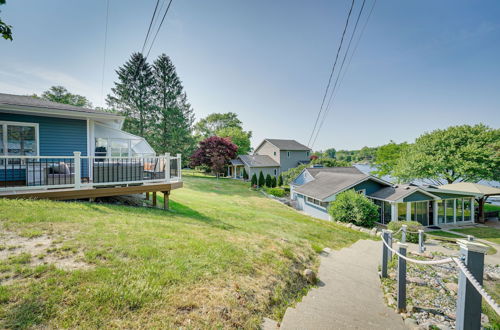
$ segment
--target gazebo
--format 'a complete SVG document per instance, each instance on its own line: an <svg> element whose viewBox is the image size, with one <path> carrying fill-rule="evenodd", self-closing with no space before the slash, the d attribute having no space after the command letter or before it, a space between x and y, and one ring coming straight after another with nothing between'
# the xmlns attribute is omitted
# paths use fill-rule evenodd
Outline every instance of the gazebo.
<svg viewBox="0 0 500 330"><path fill-rule="evenodd" d="M482 184L466 182L460 182L458 183L450 184L439 186L439 188L457 191L475 193L483 195L477 200L479 205L478 212L479 210L478 222L484 222L484 204L489 196L500 196L500 189L495 187L487 186Z"/></svg>

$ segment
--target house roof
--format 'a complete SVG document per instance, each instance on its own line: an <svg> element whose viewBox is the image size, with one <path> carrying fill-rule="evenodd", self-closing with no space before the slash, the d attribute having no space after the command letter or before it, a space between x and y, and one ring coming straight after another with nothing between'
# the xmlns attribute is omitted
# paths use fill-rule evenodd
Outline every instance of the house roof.
<svg viewBox="0 0 500 330"><path fill-rule="evenodd" d="M343 174L341 173L350 174L365 174L354 166L350 166L348 167L331 167L321 168L323 167L315 168L306 168L305 171L306 171L314 177L319 173L334 173Z"/></svg>
<svg viewBox="0 0 500 330"><path fill-rule="evenodd" d="M241 165L244 165L244 163L239 159L234 159L230 160L230 161L233 166Z"/></svg>
<svg viewBox="0 0 500 330"><path fill-rule="evenodd" d="M242 155L238 157L241 161L250 167L279 167L280 165L270 157L266 155Z"/></svg>
<svg viewBox="0 0 500 330"><path fill-rule="evenodd" d="M41 112L47 109L83 116L96 116L114 118L121 118L123 117L113 113L102 111L81 107L65 104L50 101L43 99L30 96L16 95L0 93L0 106L22 107L22 108L31 110L34 112ZM47 115L47 112L42 114Z"/></svg>
<svg viewBox="0 0 500 330"><path fill-rule="evenodd" d="M296 188L295 191L301 194L321 200L323 200L350 187L371 178L370 176L362 173L346 173L324 172L318 172L316 175L314 180Z"/></svg>
<svg viewBox="0 0 500 330"><path fill-rule="evenodd" d="M402 185L397 185L393 186L385 187L373 193L368 195L368 196L389 201L397 201L402 199L416 192L420 192L424 194L429 195L434 200L435 196L427 192L420 187L412 184L404 184Z"/></svg>
<svg viewBox="0 0 500 330"><path fill-rule="evenodd" d="M261 143L255 150L258 150L266 141L272 144L277 147L281 150L298 151L307 151L311 150L310 148L294 140L284 139L264 139Z"/></svg>
<svg viewBox="0 0 500 330"><path fill-rule="evenodd" d="M439 189L470 193L479 194L487 196L491 196L500 195L500 189L493 187L480 184L476 183L464 182L460 182L458 183L443 185L436 187Z"/></svg>

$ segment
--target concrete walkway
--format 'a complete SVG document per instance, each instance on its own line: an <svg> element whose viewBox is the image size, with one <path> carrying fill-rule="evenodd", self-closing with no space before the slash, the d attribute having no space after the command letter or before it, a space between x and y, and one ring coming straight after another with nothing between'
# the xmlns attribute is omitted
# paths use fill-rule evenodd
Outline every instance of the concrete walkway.
<svg viewBox="0 0 500 330"><path fill-rule="evenodd" d="M378 266L381 261L381 241L360 240L350 247L321 256L321 263L318 276L320 280L319 287L312 289L295 307L287 310L283 319L280 329L312 329L316 330L329 329L406 329L401 317L385 305L378 274Z"/></svg>

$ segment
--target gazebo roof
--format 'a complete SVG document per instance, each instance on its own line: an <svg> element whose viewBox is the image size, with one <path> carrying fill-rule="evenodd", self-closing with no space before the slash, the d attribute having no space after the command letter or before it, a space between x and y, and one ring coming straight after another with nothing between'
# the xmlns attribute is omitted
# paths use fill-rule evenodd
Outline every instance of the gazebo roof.
<svg viewBox="0 0 500 330"><path fill-rule="evenodd" d="M466 182L461 182L457 183L438 186L439 189L444 189L464 192L477 193L481 194L485 196L489 196L500 195L500 189L482 184Z"/></svg>

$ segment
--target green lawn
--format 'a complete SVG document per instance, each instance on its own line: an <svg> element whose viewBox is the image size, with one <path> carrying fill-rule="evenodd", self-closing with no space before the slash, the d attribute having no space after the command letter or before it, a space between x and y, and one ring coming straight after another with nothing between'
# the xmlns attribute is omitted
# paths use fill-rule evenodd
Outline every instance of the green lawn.
<svg viewBox="0 0 500 330"><path fill-rule="evenodd" d="M318 268L317 252L326 247L337 249L369 236L341 226L302 215L249 189L248 185L238 181L189 176L184 176L185 187L171 192L171 211L101 204L68 202L0 200L0 280L0 328L46 327L51 328L173 328L258 328L263 316L279 319L287 306L301 297L310 288L300 274L306 268Z"/></svg>
<svg viewBox="0 0 500 330"><path fill-rule="evenodd" d="M497 244L500 244L500 230L498 229L487 227L475 227L475 228L453 229L453 231L459 232L468 235L473 235L474 237L487 240Z"/></svg>
<svg viewBox="0 0 500 330"><path fill-rule="evenodd" d="M465 239L465 237L460 235L455 234L443 231L438 230L436 231L432 231L427 233L428 237L435 239L444 241L449 242L456 243L456 239ZM492 255L496 254L497 250L492 246L488 244L489 248L487 254ZM470 229L452 229L452 231L456 231L461 232L464 230L467 231ZM464 232L464 234L469 234L465 232ZM478 237L479 239L479 236L475 236Z"/></svg>
<svg viewBox="0 0 500 330"><path fill-rule="evenodd" d="M484 211L487 212L500 211L500 205L498 205L486 204L488 203L484 204Z"/></svg>

